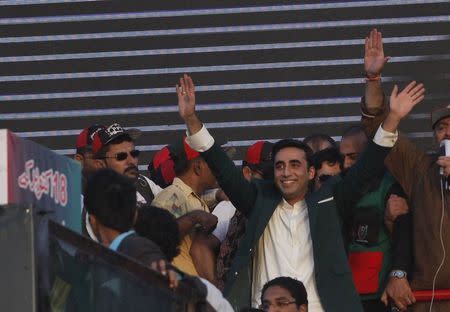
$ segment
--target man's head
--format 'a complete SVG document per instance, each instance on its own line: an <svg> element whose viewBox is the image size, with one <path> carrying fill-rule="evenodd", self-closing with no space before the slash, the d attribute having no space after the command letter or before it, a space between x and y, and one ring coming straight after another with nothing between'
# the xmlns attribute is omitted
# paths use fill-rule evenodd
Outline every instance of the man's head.
<svg viewBox="0 0 450 312"><path fill-rule="evenodd" d="M187 184L201 193L207 189L217 186L217 181L206 162L197 151L193 150L186 142L184 138L170 145L171 157L173 159L175 166L175 174Z"/></svg>
<svg viewBox="0 0 450 312"><path fill-rule="evenodd" d="M346 170L356 163L357 159L364 150L367 144L368 139L363 127L360 125L355 125L346 129L343 133L339 148L343 159L343 169Z"/></svg>
<svg viewBox="0 0 450 312"><path fill-rule="evenodd" d="M104 129L100 129L95 135L92 145L92 149L94 153L95 161L95 165L97 169L104 168L109 168L132 179L137 180L139 174L138 167L138 161L139 151L135 149L134 140L140 135L140 131L136 129L126 130L122 128L119 124L115 123Z"/></svg>
<svg viewBox="0 0 450 312"><path fill-rule="evenodd" d="M318 190L327 179L332 176L339 174L341 171L341 165L342 159L338 149L332 147L320 151L314 154L314 166L315 170L314 187L315 190Z"/></svg>
<svg viewBox="0 0 450 312"><path fill-rule="evenodd" d="M179 254L180 240L178 224L174 216L169 212L167 210L148 205L144 205L139 209L135 227L136 232L140 235L152 241L159 246L161 250L166 256L168 261L171 261Z"/></svg>
<svg viewBox="0 0 450 312"><path fill-rule="evenodd" d="M308 308L307 292L302 282L289 277L278 277L266 283L261 292L261 310L266 311L307 312Z"/></svg>
<svg viewBox="0 0 450 312"><path fill-rule="evenodd" d="M313 134L304 138L303 142L309 146L312 149L313 153L317 153L317 152L327 148L333 147L337 147L337 145L333 138L325 134Z"/></svg>
<svg viewBox="0 0 450 312"><path fill-rule="evenodd" d="M274 183L280 191L284 199L291 205L303 199L307 193L309 181L313 179L314 175L314 168L312 165L312 151L309 146L300 141L291 139L285 139L277 142L273 147L272 153L274 161Z"/></svg>
<svg viewBox="0 0 450 312"><path fill-rule="evenodd" d="M434 136L437 144L440 144L441 141L445 139L450 139L450 105L445 105L433 110L431 114L431 118L432 128L434 132Z"/></svg>
<svg viewBox="0 0 450 312"><path fill-rule="evenodd" d="M154 154L151 161L148 166L149 173L152 181L159 185L160 187L165 188L170 185L171 185L176 175L175 170L175 164L172 158L171 146L165 146Z"/></svg>
<svg viewBox="0 0 450 312"><path fill-rule="evenodd" d="M82 168L82 173L84 178L88 178L96 169L94 157L92 149L92 143L95 135L100 129L104 129L104 126L96 124L84 129L78 136L76 142L76 153L73 158L80 163Z"/></svg>
<svg viewBox="0 0 450 312"><path fill-rule="evenodd" d="M256 179L264 179L269 180L273 179L273 170L272 149L274 144L270 142L266 141L258 141L250 146L247 150L242 166L242 171L244 176L247 180Z"/></svg>
<svg viewBox="0 0 450 312"><path fill-rule="evenodd" d="M94 173L88 181L86 187L84 199L84 205L89 215L89 220L94 234L98 237L101 242L105 243L106 239L103 235L105 228L111 230L121 233L125 232L131 229L134 223L136 215L136 190L130 179L110 169L101 169Z"/></svg>

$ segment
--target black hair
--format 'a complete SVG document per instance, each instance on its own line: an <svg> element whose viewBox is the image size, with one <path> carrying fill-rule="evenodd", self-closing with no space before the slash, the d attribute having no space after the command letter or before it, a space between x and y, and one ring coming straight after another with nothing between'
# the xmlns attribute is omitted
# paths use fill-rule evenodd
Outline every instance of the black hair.
<svg viewBox="0 0 450 312"><path fill-rule="evenodd" d="M169 261L172 261L179 253L180 239L178 225L175 217L169 211L149 205L143 205L138 211L138 217L134 227L136 232L140 235L152 241L158 245Z"/></svg>
<svg viewBox="0 0 450 312"><path fill-rule="evenodd" d="M84 205L88 213L96 217L99 222L106 227L114 229L122 233L131 229L133 225L136 211L136 189L130 179L110 169L101 169L94 173L87 182L84 199Z"/></svg>
<svg viewBox="0 0 450 312"><path fill-rule="evenodd" d="M264 294L266 290L270 287L275 286L279 286L287 290L291 295L295 299L297 307L298 307L304 304L308 304L307 295L306 289L301 281L288 277L282 276L284 277L279 277L271 280L266 283L263 287L261 293L261 301L263 301Z"/></svg>
<svg viewBox="0 0 450 312"><path fill-rule="evenodd" d="M275 161L276 156L279 151L285 148L292 147L299 149L304 151L308 166L308 168L312 166L313 162L313 151L308 145L301 141L293 139L284 139L275 143L272 149L272 153L273 161Z"/></svg>
<svg viewBox="0 0 450 312"><path fill-rule="evenodd" d="M106 156L106 153L110 150L110 146L113 145L120 144L124 142L134 142L134 141L129 135L125 133L125 134L118 137L114 139L107 144L101 147L101 149L96 153L94 157L98 159L100 159Z"/></svg>
<svg viewBox="0 0 450 312"><path fill-rule="evenodd" d="M316 170L321 169L322 165L325 161L331 163L336 163L341 164L342 162L342 157L338 149L334 147L330 147L320 151L314 154L313 159L313 163L314 167Z"/></svg>
<svg viewBox="0 0 450 312"><path fill-rule="evenodd" d="M349 136L352 136L361 134L367 138L367 136L366 132L364 128L361 124L357 124L348 127L343 131L342 138Z"/></svg>
<svg viewBox="0 0 450 312"><path fill-rule="evenodd" d="M304 138L303 142L306 144L310 145L313 150L314 153L318 152L321 144L323 142L328 142L333 147L337 147L337 144L335 140L328 135L320 133L316 133L308 136Z"/></svg>

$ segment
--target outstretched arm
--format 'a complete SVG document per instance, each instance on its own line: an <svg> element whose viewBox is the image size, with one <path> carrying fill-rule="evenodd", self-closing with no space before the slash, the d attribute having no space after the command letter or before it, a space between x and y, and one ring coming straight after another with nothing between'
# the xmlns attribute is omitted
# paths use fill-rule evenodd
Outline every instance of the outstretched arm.
<svg viewBox="0 0 450 312"><path fill-rule="evenodd" d="M366 78L365 93L365 101L367 112L373 115L377 115L383 105L384 96L381 84L381 74L385 64L387 63L390 57L385 57L383 45L382 33L374 29L370 32L369 37L365 37L365 46L364 65Z"/></svg>
<svg viewBox="0 0 450 312"><path fill-rule="evenodd" d="M199 119L196 114L195 107L195 87L191 77L185 74L180 80L180 84L176 86L176 90L178 97L178 101L179 113L182 118L186 124L189 135L193 135L197 133L202 129L203 125Z"/></svg>
<svg viewBox="0 0 450 312"><path fill-rule="evenodd" d="M249 215L256 199L256 187L245 179L242 173L228 157L221 147L214 143L214 140L195 113L195 88L191 77L185 74L180 80L180 84L176 86L178 98L179 113L186 125L189 135L186 141L193 149L199 151L213 173L222 189L236 208L245 214Z"/></svg>

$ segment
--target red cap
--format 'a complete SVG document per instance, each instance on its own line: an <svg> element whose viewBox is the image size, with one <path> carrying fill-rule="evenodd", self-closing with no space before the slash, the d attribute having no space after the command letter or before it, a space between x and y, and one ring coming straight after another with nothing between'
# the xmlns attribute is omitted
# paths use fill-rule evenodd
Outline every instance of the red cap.
<svg viewBox="0 0 450 312"><path fill-rule="evenodd" d="M244 160L245 164L249 164L257 166L259 166L265 161L271 160L272 156L272 151L273 143L266 141L257 141L257 142L250 146L247 150Z"/></svg>
<svg viewBox="0 0 450 312"><path fill-rule="evenodd" d="M139 129L129 129L125 130L119 123L114 123L109 126L99 129L94 135L92 142L92 152L96 153L104 146L109 144L112 141L122 136L127 136L133 141L140 136L141 132Z"/></svg>
<svg viewBox="0 0 450 312"><path fill-rule="evenodd" d="M101 129L105 128L103 125L95 124L82 130L82 131L78 136L76 140L76 145L77 153L83 153L82 149L89 148L91 148L91 146L93 142L95 134Z"/></svg>
<svg viewBox="0 0 450 312"><path fill-rule="evenodd" d="M148 167L152 180L160 186L164 188L171 184L176 175L175 172L175 165L173 160L171 156L170 150L168 146L166 146L154 154L153 158Z"/></svg>

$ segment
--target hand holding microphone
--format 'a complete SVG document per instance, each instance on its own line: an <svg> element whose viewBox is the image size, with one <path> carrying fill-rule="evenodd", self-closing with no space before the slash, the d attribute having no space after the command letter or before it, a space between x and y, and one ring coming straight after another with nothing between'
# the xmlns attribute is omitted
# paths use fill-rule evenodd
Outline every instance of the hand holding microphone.
<svg viewBox="0 0 450 312"><path fill-rule="evenodd" d="M440 155L437 161L437 163L441 168L440 167L440 172L441 176L445 177L445 189L448 189L448 181L447 181L450 175L450 141L449 139L445 139L440 142Z"/></svg>

